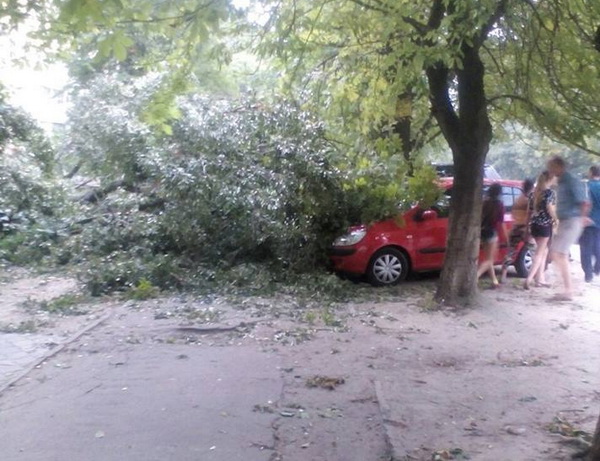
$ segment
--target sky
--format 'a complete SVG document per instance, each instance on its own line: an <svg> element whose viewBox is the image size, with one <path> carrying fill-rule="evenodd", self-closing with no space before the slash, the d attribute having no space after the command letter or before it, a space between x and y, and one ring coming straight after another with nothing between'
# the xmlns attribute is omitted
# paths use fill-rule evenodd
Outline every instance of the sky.
<svg viewBox="0 0 600 461"><path fill-rule="evenodd" d="M10 104L24 109L46 129L50 129L55 124L60 124L66 122L66 113L68 106L65 95L60 93L68 81L68 73L66 67L59 64L41 65L42 57L31 51L25 51L26 35L27 30L21 29L7 36L0 36L0 81L8 90ZM22 60L27 56L27 64L17 64L15 60Z"/></svg>

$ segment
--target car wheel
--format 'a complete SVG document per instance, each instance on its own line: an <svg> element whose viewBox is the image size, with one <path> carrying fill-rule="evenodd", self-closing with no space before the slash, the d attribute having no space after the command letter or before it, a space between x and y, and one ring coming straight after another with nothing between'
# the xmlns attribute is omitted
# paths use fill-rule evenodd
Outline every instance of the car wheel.
<svg viewBox="0 0 600 461"><path fill-rule="evenodd" d="M514 264L517 273L519 277L526 278L530 271L533 261L534 253L534 249L529 245L524 245L518 254Z"/></svg>
<svg viewBox="0 0 600 461"><path fill-rule="evenodd" d="M375 253L370 262L368 267L367 276L370 283L375 286L384 286L396 284L405 279L408 273L408 261L406 257L400 250L393 248L384 248Z"/></svg>

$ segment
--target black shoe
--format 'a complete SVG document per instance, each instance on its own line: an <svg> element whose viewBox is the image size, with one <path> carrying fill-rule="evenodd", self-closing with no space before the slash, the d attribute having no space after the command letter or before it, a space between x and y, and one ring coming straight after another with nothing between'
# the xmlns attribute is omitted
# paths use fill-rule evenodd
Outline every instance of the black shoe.
<svg viewBox="0 0 600 461"><path fill-rule="evenodd" d="M593 275L586 275L585 278L585 282L589 283L592 282L593 278Z"/></svg>

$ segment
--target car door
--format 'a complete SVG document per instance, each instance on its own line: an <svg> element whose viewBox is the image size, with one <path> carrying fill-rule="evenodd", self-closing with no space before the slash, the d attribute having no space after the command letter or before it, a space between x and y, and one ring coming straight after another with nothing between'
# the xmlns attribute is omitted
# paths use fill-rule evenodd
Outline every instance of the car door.
<svg viewBox="0 0 600 461"><path fill-rule="evenodd" d="M412 233L414 242L415 256L413 263L413 271L440 270L444 261L446 249L447 241L449 206L449 202L451 190L447 188L434 205L426 209L422 210L422 215L424 211L435 212L435 217L426 219L420 220L417 214L413 224L414 230Z"/></svg>
<svg viewBox="0 0 600 461"><path fill-rule="evenodd" d="M507 238L512 228L513 219L512 216L512 208L515 201L521 193L520 189L516 187L508 185L504 185L502 188L502 194L501 198L505 209L504 221L507 234L506 238ZM508 249L508 239L501 238L499 244L499 250L496 262L500 263L504 258Z"/></svg>

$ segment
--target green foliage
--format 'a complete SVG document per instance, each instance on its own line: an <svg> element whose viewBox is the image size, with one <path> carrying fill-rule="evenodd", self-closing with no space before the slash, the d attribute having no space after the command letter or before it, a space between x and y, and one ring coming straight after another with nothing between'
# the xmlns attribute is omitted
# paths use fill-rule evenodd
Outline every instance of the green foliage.
<svg viewBox="0 0 600 461"><path fill-rule="evenodd" d="M457 77L465 68L463 61L467 49L479 50L483 43L485 51L480 53L485 69L485 87L489 114L498 129L507 121L519 120L555 140L572 144L580 149L598 153L594 140L599 135L600 121L597 112L600 80L593 78L600 66L600 53L596 33L600 17L599 4L585 0L545 2L511 2L458 0L450 2L440 0L423 2L366 0L362 1L264 1L272 13L270 27L260 43L259 53L279 58L293 95L337 122L333 128L339 140L361 133L363 137L383 136L398 129L400 120L409 120L405 127L411 133L402 137L403 147L413 154L439 134L439 128L432 121L428 69L444 66L451 82L448 103L458 110L467 105L458 101ZM468 91L464 103L473 95Z"/></svg>
<svg viewBox="0 0 600 461"><path fill-rule="evenodd" d="M175 247L186 248L188 253L200 260L219 261L219 266L228 266L240 261L279 261L303 267L315 265L315 234L323 228L340 226L332 206L339 197L340 183L331 164L331 149L324 140L319 124L291 106L277 105L256 110L252 101L231 104L225 101L219 102L193 98L183 106L184 116L176 125L170 147L178 156L151 163L150 176L159 179L167 205L162 216L164 231L169 234Z"/></svg>
<svg viewBox="0 0 600 461"><path fill-rule="evenodd" d="M18 323L20 324L4 323L0 323L0 332L13 334L15 333L19 334L28 333L33 333L37 331L41 325L35 320L25 320Z"/></svg>
<svg viewBox="0 0 600 461"><path fill-rule="evenodd" d="M508 14L503 25L511 33L504 34L501 44L497 38L491 42L499 50L496 56L502 57L493 64L502 78L494 80L494 92L504 98L492 98L495 114L506 111L513 120L520 120L554 140L568 143L585 151L598 152L592 139L597 137L600 127L600 121L596 110L600 88L598 79L589 77L597 72L600 65L600 56L596 35L600 10L598 4L584 0L561 1L537 5L533 8L523 3Z"/></svg>
<svg viewBox="0 0 600 461"><path fill-rule="evenodd" d="M58 240L57 236L53 231L25 222L21 222L6 235L0 237L0 259L18 265L29 265L38 263L49 258Z"/></svg>
<svg viewBox="0 0 600 461"><path fill-rule="evenodd" d="M162 79L157 75L143 77L134 82L132 79L122 79L106 74L101 74L87 82L85 87L76 88L76 97L70 113L63 144L60 148L63 153L64 161L69 161L73 164L83 161L82 173L99 175L110 178L123 177L134 182L140 174L139 157L149 150L153 142L154 135L151 129L141 121L143 108L152 98L156 89L161 85Z"/></svg>
<svg viewBox="0 0 600 461"><path fill-rule="evenodd" d="M73 315L83 315L87 313L87 311L79 307L85 300L84 296L77 294L68 293L48 301L42 301L35 307L38 309L52 314L72 316Z"/></svg>
<svg viewBox="0 0 600 461"><path fill-rule="evenodd" d="M161 77L146 76L127 82L101 75L80 93L71 118L65 147L74 162L80 154L90 160L84 170L88 175L100 168L107 181L125 178L126 190L118 189L99 202L84 206L70 221L85 222L88 215L96 216L91 224L67 226L68 233L74 233L61 248L52 253L63 262L83 263L89 266L85 276L90 291L96 295L116 290L129 290L145 279L158 288L225 285L237 288L250 285L268 290L275 281L324 266L327 246L348 224L378 219L395 213L402 197L409 193L399 157L391 155L399 166L392 174L375 154L365 149L353 160L326 139L324 125L307 112L286 102L268 102L254 98L220 99L197 96L179 97L176 110L181 114L171 122L172 133L166 137L157 134L139 118L144 95L152 95ZM349 162L357 162L361 168L352 169ZM130 94L131 98L122 99L122 93Z"/></svg>
<svg viewBox="0 0 600 461"><path fill-rule="evenodd" d="M6 103L4 94L0 92L0 210L8 222L3 222L0 228L0 259L18 264L38 261L50 253L50 247L57 237L55 228L56 218L64 203L63 186L55 180L54 174L56 163L54 151L43 132L28 115Z"/></svg>
<svg viewBox="0 0 600 461"><path fill-rule="evenodd" d="M146 280L154 286L166 289L180 288L185 282L186 287L193 285L194 277L200 277L201 271L183 267L180 261L169 255L154 254L142 255L133 252L115 251L107 255L101 256L90 254L80 261L81 275L91 296L99 296L117 291L124 292L129 290L141 281Z"/></svg>
<svg viewBox="0 0 600 461"><path fill-rule="evenodd" d="M324 325L331 327L339 327L343 324L340 320L336 319L335 315L331 307L326 306L322 310L320 315L322 321Z"/></svg>
<svg viewBox="0 0 600 461"><path fill-rule="evenodd" d="M37 0L0 0L0 34L5 34L18 27L23 22L34 12L42 10L44 6L43 3Z"/></svg>
<svg viewBox="0 0 600 461"><path fill-rule="evenodd" d="M147 279L143 278L134 286L128 291L128 296L132 299L139 300L143 300L150 299L155 297L159 295L160 290L156 287L149 281Z"/></svg>
<svg viewBox="0 0 600 461"><path fill-rule="evenodd" d="M3 170L9 169L14 170L35 167L40 176L46 178L52 175L55 164L55 153L43 131L30 116L20 109L8 104L7 97L0 83L0 159L3 163ZM4 172L5 177L8 172Z"/></svg>
<svg viewBox="0 0 600 461"><path fill-rule="evenodd" d="M183 73L190 82L195 78L204 80L208 74L218 73L218 69L231 61L233 41L224 37L223 30L234 31L232 21L236 21L241 13L227 0L215 0L207 2L198 2L194 0L180 0L169 2L150 0L68 0L45 0L42 14L37 15L36 19L40 26L35 35L35 43L47 54L71 62L71 73L82 81L97 72L104 71L110 74L121 73L138 76L153 72L161 72L167 75L163 86L158 88L147 114L149 121L168 132L169 128L165 123L173 106L170 94Z"/></svg>
<svg viewBox="0 0 600 461"><path fill-rule="evenodd" d="M430 166L423 166L417 170L414 175L408 178L407 195L407 201L411 201L408 203L414 203L418 202L425 207L433 205L439 198L440 191L436 184L438 177L435 169Z"/></svg>

